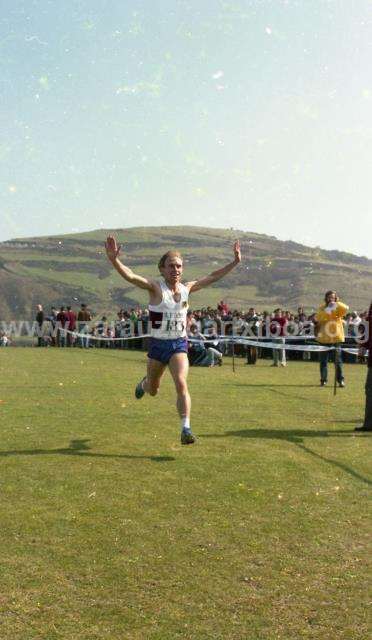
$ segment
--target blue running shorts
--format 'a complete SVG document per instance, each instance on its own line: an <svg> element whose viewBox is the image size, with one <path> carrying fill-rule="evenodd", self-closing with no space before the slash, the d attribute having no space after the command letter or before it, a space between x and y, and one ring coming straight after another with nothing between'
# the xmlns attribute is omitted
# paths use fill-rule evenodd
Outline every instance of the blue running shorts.
<svg viewBox="0 0 372 640"><path fill-rule="evenodd" d="M188 343L187 339L182 337L175 339L168 339L150 338L150 345L148 355L149 358L162 362L164 364L168 364L171 357L176 353L188 353Z"/></svg>

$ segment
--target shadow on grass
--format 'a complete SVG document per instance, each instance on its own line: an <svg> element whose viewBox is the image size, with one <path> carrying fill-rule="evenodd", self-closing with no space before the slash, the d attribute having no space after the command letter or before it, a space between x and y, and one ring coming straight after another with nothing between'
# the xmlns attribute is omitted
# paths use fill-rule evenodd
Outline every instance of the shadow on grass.
<svg viewBox="0 0 372 640"><path fill-rule="evenodd" d="M286 440L293 443L301 443L305 437L346 437L355 435L353 431L337 430L328 430L284 429L258 429L244 429L231 431L227 431L223 433L215 434L206 434L199 436L206 438L222 438L234 436L244 438L273 439Z"/></svg>
<svg viewBox="0 0 372 640"><path fill-rule="evenodd" d="M265 388L278 387L307 388L321 388L319 384L305 384L303 383L299 384L265 383L248 383L242 382L244 383L234 383L226 384L226 386L249 387L261 387Z"/></svg>
<svg viewBox="0 0 372 640"><path fill-rule="evenodd" d="M343 463L336 460L330 459L318 453L307 447L304 443L304 438L314 438L319 437L323 438L332 437L361 437L353 432L341 430L320 430L316 431L312 430L288 429L289 430L261 429L241 429L243 430L230 431L220 434L206 434L198 436L201 438L223 438L234 437L260 439L284 440L296 446L307 453L320 460L338 468L364 483L368 485L372 485L372 481L352 469Z"/></svg>
<svg viewBox="0 0 372 640"><path fill-rule="evenodd" d="M290 391L286 392L285 390L281 390L276 388L272 388L268 390L272 392L271 393L279 395L283 398L294 398L297 400L302 400L308 403L309 399L309 398L300 395L298 390L294 391ZM293 388L296 385L292 385ZM302 387L299 386L297 389Z"/></svg>
<svg viewBox="0 0 372 640"><path fill-rule="evenodd" d="M18 450L0 451L0 457L5 457L15 455L64 455L101 458L116 459L139 460L149 460L155 462L167 462L176 460L171 456L154 456L140 455L118 454L114 454L94 453L90 451L90 447L87 443L89 442L88 438L83 440L72 440L68 448L46 449L38 449Z"/></svg>

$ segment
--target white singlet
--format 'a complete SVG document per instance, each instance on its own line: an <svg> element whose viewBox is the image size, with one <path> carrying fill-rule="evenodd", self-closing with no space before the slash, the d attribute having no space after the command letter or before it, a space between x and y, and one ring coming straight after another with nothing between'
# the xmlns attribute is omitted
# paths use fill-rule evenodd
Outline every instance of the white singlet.
<svg viewBox="0 0 372 640"><path fill-rule="evenodd" d="M157 305L149 305L149 318L152 337L162 339L169 339L173 340L187 336L186 329L186 323L188 307L188 299L189 293L187 287L180 283L179 285L180 301L176 302L173 297L172 291L168 287L164 281L158 281L162 291L162 301Z"/></svg>

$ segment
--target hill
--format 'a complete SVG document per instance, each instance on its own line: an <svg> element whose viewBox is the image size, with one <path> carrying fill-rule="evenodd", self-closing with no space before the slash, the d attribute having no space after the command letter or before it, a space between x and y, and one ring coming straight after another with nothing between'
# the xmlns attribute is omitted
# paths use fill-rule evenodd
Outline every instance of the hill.
<svg viewBox="0 0 372 640"><path fill-rule="evenodd" d="M114 314L120 306L126 307L147 302L146 292L132 287L116 274L106 258L103 243L108 233L114 233L123 245L123 258L129 266L144 275L157 275L156 265L160 256L170 248L177 248L182 252L185 262L185 278L190 279L206 274L232 259L232 241L238 235L242 244L243 263L222 281L208 289L193 295L193 308L210 305L215 306L222 297L233 307L246 309L250 306L270 309L279 305L292 309L301 304L309 311L317 306L325 290L335 288L351 308L362 310L366 308L372 296L372 260L343 252L310 248L291 241L282 241L270 236L246 232L198 227L173 226L167 227L137 227L126 229L107 230L103 229L79 234L18 239L0 243L0 320L16 319L33 317L36 303L42 303L46 310L52 305L70 304L74 307L86 301L96 313Z"/></svg>

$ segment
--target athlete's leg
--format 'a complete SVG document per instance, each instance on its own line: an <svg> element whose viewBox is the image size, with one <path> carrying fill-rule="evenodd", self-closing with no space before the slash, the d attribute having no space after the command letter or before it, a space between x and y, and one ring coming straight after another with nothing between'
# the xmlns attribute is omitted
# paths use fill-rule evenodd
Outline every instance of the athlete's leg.
<svg viewBox="0 0 372 640"><path fill-rule="evenodd" d="M179 351L172 356L168 364L172 376L175 384L177 395L177 406L178 412L181 418L181 444L186 445L191 444L195 442L195 438L191 431L190 422L191 401L187 385L187 377L189 364L187 354Z"/></svg>
<svg viewBox="0 0 372 640"><path fill-rule="evenodd" d="M187 385L187 378L189 366L187 354L185 353L174 353L168 364L169 368L175 384L177 396L177 409L181 418L190 418L191 404L191 400Z"/></svg>
<svg viewBox="0 0 372 640"><path fill-rule="evenodd" d="M146 391L149 395L154 396L157 394L160 385L160 381L163 374L167 365L157 360L148 357L147 370L147 375L143 379L139 381L135 388L135 398L140 399L145 395Z"/></svg>
<svg viewBox="0 0 372 640"><path fill-rule="evenodd" d="M145 379L143 382L143 388L145 392L154 397L158 392L160 385L161 379L163 375L167 365L157 360L151 359L153 358L148 358L147 369L147 374Z"/></svg>

